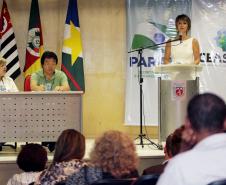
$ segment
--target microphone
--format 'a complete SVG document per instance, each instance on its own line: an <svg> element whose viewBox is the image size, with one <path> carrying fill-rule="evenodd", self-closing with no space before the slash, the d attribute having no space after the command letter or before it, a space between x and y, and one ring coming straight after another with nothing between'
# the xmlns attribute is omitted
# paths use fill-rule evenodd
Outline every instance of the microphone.
<svg viewBox="0 0 226 185"><path fill-rule="evenodd" d="M180 45L182 42L182 33L180 31L179 36Z"/></svg>

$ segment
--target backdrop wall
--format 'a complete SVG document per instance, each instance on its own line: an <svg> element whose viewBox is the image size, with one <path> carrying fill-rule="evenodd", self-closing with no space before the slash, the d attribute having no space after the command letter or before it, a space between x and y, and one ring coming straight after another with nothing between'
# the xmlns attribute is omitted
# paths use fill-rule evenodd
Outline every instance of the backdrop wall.
<svg viewBox="0 0 226 185"><path fill-rule="evenodd" d="M125 80L126 60L127 53L126 48L126 7L125 0L78 0L78 4L80 20L80 26L83 44L84 63L86 90L83 100L83 132L86 137L96 137L106 130L115 129L127 132L133 137L139 134L139 126L125 126L124 121ZM64 24L66 15L68 0L39 0L39 4L43 35L45 49L55 51L58 55L60 61L61 59L61 52L63 41ZM24 0L6 0L10 14L14 30L16 36L17 44L20 60L21 69L23 69L24 63L30 7L30 1ZM147 133L153 137L157 137L157 127L147 127ZM19 88L23 91L23 73L16 81ZM59 62L59 68L61 63ZM2 0L0 2L2 5Z"/></svg>

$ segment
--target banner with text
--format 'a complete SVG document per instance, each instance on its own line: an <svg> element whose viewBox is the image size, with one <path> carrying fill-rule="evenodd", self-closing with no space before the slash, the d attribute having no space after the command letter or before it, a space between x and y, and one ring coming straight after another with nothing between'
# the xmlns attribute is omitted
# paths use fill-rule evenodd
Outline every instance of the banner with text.
<svg viewBox="0 0 226 185"><path fill-rule="evenodd" d="M183 13L191 17L191 0L163 0L159 1L147 0L127 0L127 50L129 51L150 46L149 49L143 49L141 61L139 58L137 51L128 54L127 65L125 112L125 125L139 125L140 121L140 87L139 70L142 69L143 85L143 90L142 97L143 101L142 112L143 123L146 125L158 125L159 122L158 117L158 81L157 79L158 75L153 73L153 67L162 63L164 54L164 45L157 47L153 46L166 41L170 38L174 38L176 34L175 21L176 16Z"/></svg>
<svg viewBox="0 0 226 185"><path fill-rule="evenodd" d="M191 33L199 42L201 50L201 62L203 66L203 69L200 75L200 92L212 92L219 95L226 100L226 80L225 76L226 72L226 20L225 22L226 13L225 9L226 5L226 1L219 1L197 0L193 0L192 3L192 29Z"/></svg>

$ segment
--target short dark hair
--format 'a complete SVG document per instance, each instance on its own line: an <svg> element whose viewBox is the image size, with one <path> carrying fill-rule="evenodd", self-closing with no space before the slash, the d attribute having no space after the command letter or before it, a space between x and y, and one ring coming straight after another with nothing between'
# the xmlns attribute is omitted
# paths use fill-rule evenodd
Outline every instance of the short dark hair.
<svg viewBox="0 0 226 185"><path fill-rule="evenodd" d="M25 171L26 172L38 172L44 170L46 166L47 158L47 151L39 144L30 143L24 146L23 146L17 158L17 164L21 170Z"/></svg>
<svg viewBox="0 0 226 185"><path fill-rule="evenodd" d="M46 51L42 54L41 59L41 65L44 65L44 62L47 57L49 59L52 58L55 60L56 64L58 63L58 59L56 54L54 52L50 51Z"/></svg>
<svg viewBox="0 0 226 185"><path fill-rule="evenodd" d="M73 159L81 159L84 157L85 151L85 137L79 132L73 129L66 129L68 130L64 130L59 137L56 143L55 153L54 155L53 162L56 162L69 161Z"/></svg>
<svg viewBox="0 0 226 185"><path fill-rule="evenodd" d="M182 142L182 134L185 128L183 125L182 126L178 128L171 134L166 138L166 152L169 154L167 155L171 154L173 156L178 155L176 154L180 153L181 146Z"/></svg>
<svg viewBox="0 0 226 185"><path fill-rule="evenodd" d="M182 15L179 15L176 17L175 24L177 28L177 24L179 21L183 21L187 22L188 26L188 32L191 28L191 22L190 18L186 15L184 14L180 14Z"/></svg>
<svg viewBox="0 0 226 185"><path fill-rule="evenodd" d="M190 101L187 108L187 116L190 122L193 129L198 132L203 130L207 130L209 132L219 132L223 131L225 118L226 118L226 105L224 101L218 96L214 94L210 93L205 93L203 94L199 94L194 96Z"/></svg>

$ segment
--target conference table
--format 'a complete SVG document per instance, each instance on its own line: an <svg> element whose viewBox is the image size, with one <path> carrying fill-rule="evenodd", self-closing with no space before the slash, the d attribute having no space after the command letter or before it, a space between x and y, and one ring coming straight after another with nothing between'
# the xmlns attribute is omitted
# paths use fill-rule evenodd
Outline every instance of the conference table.
<svg viewBox="0 0 226 185"><path fill-rule="evenodd" d="M81 131L82 123L82 117L81 106L82 96L83 92L79 91L61 92L46 91L44 92L4 92L0 93L0 142L34 142L51 141L55 141L63 130L71 128Z"/></svg>

